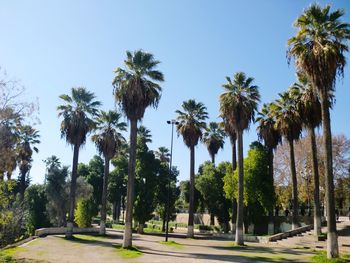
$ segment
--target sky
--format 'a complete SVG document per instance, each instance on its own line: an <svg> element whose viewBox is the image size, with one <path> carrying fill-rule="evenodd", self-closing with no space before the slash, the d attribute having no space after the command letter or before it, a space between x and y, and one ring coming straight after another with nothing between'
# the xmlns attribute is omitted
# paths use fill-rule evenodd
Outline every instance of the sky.
<svg viewBox="0 0 350 263"><path fill-rule="evenodd" d="M162 85L162 96L158 109L147 109L142 124L152 131L153 142L148 146L154 150L161 146L170 148L171 128L165 121L176 118L175 110L180 109L183 101L191 99L204 103L209 113L209 121L220 121L218 96L223 92L222 86L225 82L225 78L241 70L255 79L254 84L260 87L261 103L273 101L295 81L295 69L292 62L289 66L286 58L287 40L297 32L292 23L312 1L300 0L270 0L266 1L256 0L235 1L231 0L210 1L206 0L186 0L168 1L160 0L108 1L76 0L47 1L41 0L24 1L0 1L0 65L11 78L19 79L26 89L25 100L32 101L38 99L40 107L39 116L41 124L36 126L42 136L38 154L33 155L34 160L30 175L33 183L43 183L46 165L41 161L52 155L56 155L64 165L71 165L73 153L71 148L60 136L60 120L57 115L57 106L61 104L59 95L70 93L72 87L84 86L101 101L103 110L115 109L112 84L114 68L123 67L126 50L134 51L140 49L153 53L156 59L160 61L158 69L164 73L165 81ZM350 138L350 121L348 104L350 96L350 69L346 66L345 77L337 82L336 91L336 103L331 113L333 134L343 133ZM175 132L174 136L173 163L180 171L179 181L189 179L189 150ZM87 163L97 152L89 137L86 144L80 151L79 162ZM329 3L335 8L345 8L344 21L350 23L350 1L317 1L323 5ZM244 148L246 153L250 143L257 140L256 127L253 123L249 130L244 133ZM205 146L199 144L196 148L196 167L210 158ZM216 162L231 161L231 148L227 139L224 149L219 151Z"/></svg>

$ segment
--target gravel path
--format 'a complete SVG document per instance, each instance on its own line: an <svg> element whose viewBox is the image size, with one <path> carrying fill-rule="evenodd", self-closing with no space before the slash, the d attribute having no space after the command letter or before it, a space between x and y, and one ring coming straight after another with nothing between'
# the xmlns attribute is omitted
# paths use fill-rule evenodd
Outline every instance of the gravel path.
<svg viewBox="0 0 350 263"><path fill-rule="evenodd" d="M94 263L105 262L137 262L141 263L174 262L178 263L183 262L267 262L309 262L309 258L314 254L309 250L285 248L267 244L246 243L247 247L233 247L231 242L227 240L214 239L203 236L199 236L195 239L187 239L180 235L173 236L169 238L182 246L169 246L158 243L164 240L163 236L142 235L134 234L134 245L144 254L134 259L124 259L118 253L116 247L122 243L122 232L109 229L107 237L77 235L75 240L68 241L62 236L48 236L44 238L39 238L33 241L23 245L21 249L15 254L15 257L25 262L32 262L31 260L38 262L90 262Z"/></svg>

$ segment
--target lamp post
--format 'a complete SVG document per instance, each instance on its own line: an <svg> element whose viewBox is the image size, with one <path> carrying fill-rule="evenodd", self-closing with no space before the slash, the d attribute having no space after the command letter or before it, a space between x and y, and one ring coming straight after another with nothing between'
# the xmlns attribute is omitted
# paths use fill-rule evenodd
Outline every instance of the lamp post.
<svg viewBox="0 0 350 263"><path fill-rule="evenodd" d="M169 217L170 193L170 183L171 177L172 159L173 141L173 135L174 125L180 124L175 120L169 120L168 119L167 124L171 124L172 127L171 132L171 139L170 158L169 168L168 187L167 195L166 210L166 231L165 240L167 243L168 239L168 233L169 221Z"/></svg>

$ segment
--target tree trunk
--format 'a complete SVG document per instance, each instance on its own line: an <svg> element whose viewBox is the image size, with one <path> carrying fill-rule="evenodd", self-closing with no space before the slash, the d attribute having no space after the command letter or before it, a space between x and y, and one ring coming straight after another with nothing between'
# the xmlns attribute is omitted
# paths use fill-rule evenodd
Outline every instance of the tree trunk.
<svg viewBox="0 0 350 263"><path fill-rule="evenodd" d="M298 201L297 182L297 178L295 164L294 145L294 144L293 140L288 140L289 144L290 152L290 165L292 180L292 201L293 205L292 216L292 229L293 229L297 228L299 224L298 221Z"/></svg>
<svg viewBox="0 0 350 263"><path fill-rule="evenodd" d="M26 175L28 171L28 169L24 168L22 170L21 168L20 175L21 173L20 180L20 201L23 202L24 200L25 187Z"/></svg>
<svg viewBox="0 0 350 263"><path fill-rule="evenodd" d="M192 146L190 148L190 184L189 203L189 215L188 222L187 237L192 238L194 237L194 183L195 177L194 179L195 169L195 148L196 147Z"/></svg>
<svg viewBox="0 0 350 263"><path fill-rule="evenodd" d="M313 127L309 127L308 129L310 138L310 143L312 158L312 165L314 184L314 235L318 237L321 233L321 215L320 206L319 185L319 175L318 168L317 149L315 136L315 132Z"/></svg>
<svg viewBox="0 0 350 263"><path fill-rule="evenodd" d="M236 154L236 140L231 140L232 152L232 167L233 171L235 171L237 167Z"/></svg>
<svg viewBox="0 0 350 263"><path fill-rule="evenodd" d="M273 150L270 146L268 151L269 165L269 174L271 182L273 188L271 189L274 189L274 172L273 161L274 157ZM268 233L270 235L274 234L274 216L273 218L274 206L275 202L274 201L273 206L272 204L268 213L269 214ZM275 199L273 200L275 201Z"/></svg>
<svg viewBox="0 0 350 263"><path fill-rule="evenodd" d="M235 240L237 245L244 245L243 234L243 178L244 174L243 169L243 132L241 131L237 131L238 139L238 195L237 210L236 231L236 235Z"/></svg>
<svg viewBox="0 0 350 263"><path fill-rule="evenodd" d="M100 235L105 235L106 233L105 227L106 223L106 218L107 210L106 212L107 198L108 179L109 171L109 160L105 155L104 177L103 180L102 202L101 203L101 212L100 231Z"/></svg>
<svg viewBox="0 0 350 263"><path fill-rule="evenodd" d="M117 216L117 203L115 200L112 205L112 216L113 222L116 222Z"/></svg>
<svg viewBox="0 0 350 263"><path fill-rule="evenodd" d="M73 232L74 220L75 200L76 191L77 171L79 152L80 145L76 144L73 148L73 161L72 168L71 181L69 199L69 215L67 225L66 238L72 238Z"/></svg>
<svg viewBox="0 0 350 263"><path fill-rule="evenodd" d="M160 231L165 232L165 216L162 221L162 230Z"/></svg>
<svg viewBox="0 0 350 263"><path fill-rule="evenodd" d="M334 193L334 185L332 155L332 140L330 118L328 97L327 96L328 94L321 93L321 106L322 120L323 134L325 157L325 163L326 167L325 172L325 188L327 216L327 257L332 258L339 257L338 238L336 228L335 208Z"/></svg>
<svg viewBox="0 0 350 263"><path fill-rule="evenodd" d="M215 154L210 154L211 158L211 161L214 166L215 166Z"/></svg>
<svg viewBox="0 0 350 263"><path fill-rule="evenodd" d="M144 224L143 223L139 223L137 232L139 233L137 234L144 234Z"/></svg>
<svg viewBox="0 0 350 263"><path fill-rule="evenodd" d="M137 120L130 120L130 141L129 158L128 171L127 194L126 210L125 221L125 226L123 242L123 248L128 248L132 247L132 217L133 213L134 191L135 168L136 164L136 151L137 129Z"/></svg>
<svg viewBox="0 0 350 263"><path fill-rule="evenodd" d="M233 197L232 204L232 223L231 221L232 225L232 233L235 233L236 227L237 211L237 200L234 198Z"/></svg>
<svg viewBox="0 0 350 263"><path fill-rule="evenodd" d="M215 225L215 218L214 213L211 212L210 215L210 225L213 226Z"/></svg>

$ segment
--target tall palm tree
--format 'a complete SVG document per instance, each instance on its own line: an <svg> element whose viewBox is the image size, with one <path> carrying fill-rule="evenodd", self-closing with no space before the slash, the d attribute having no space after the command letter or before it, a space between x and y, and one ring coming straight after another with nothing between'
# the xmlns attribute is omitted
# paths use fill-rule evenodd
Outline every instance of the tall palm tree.
<svg viewBox="0 0 350 263"><path fill-rule="evenodd" d="M139 50L133 52L127 51L126 53L127 57L125 61L125 68L118 68L114 71L116 75L113 81L115 96L116 101L119 103L126 116L130 121L130 138L129 159L128 172L127 195L126 214L123 247L127 248L132 246L132 220L134 197L134 183L135 175L136 153L137 129L137 122L143 118L146 108L150 106L156 108L161 96L161 88L158 82L164 81L163 73L155 69L160 62L154 59L154 56L150 53Z"/></svg>
<svg viewBox="0 0 350 263"><path fill-rule="evenodd" d="M193 226L194 220L194 193L195 177L194 179L195 171L195 147L198 143L198 141L202 138L203 132L206 128L205 120L209 117L208 116L207 110L203 103L191 99L183 102L182 106L182 110L177 110L176 113L178 114L177 119L178 123L176 127L178 135L182 135L184 143L190 150L190 183L189 206L189 214L187 234L188 237L194 237L194 230Z"/></svg>
<svg viewBox="0 0 350 263"><path fill-rule="evenodd" d="M119 132L126 131L127 124L120 121L121 117L120 113L113 111L106 112L102 111L96 120L97 124L97 131L92 137L92 141L95 143L99 153L103 155L105 163L104 166L104 172L101 209L100 234L105 236L106 230L105 231L106 216L107 190L108 184L108 180L110 160L114 157L122 144L126 142L123 135Z"/></svg>
<svg viewBox="0 0 350 263"><path fill-rule="evenodd" d="M292 200L293 204L292 223L292 229L294 229L299 225L298 220L298 201L297 182L297 178L295 164L294 141L299 139L301 135L302 127L302 123L297 106L297 102L293 98L289 90L283 93L279 94L280 98L275 101L276 102L270 104L270 109L275 120L275 127L288 142L290 151L290 165L292 181Z"/></svg>
<svg viewBox="0 0 350 263"><path fill-rule="evenodd" d="M40 136L38 131L29 125L19 127L18 135L19 143L17 147L18 155L18 159L20 174L20 199L22 202L24 198L24 194L26 186L26 177L31 167L33 150L38 154L38 149L35 145L40 143Z"/></svg>
<svg viewBox="0 0 350 263"><path fill-rule="evenodd" d="M317 148L316 143L315 128L320 126L322 120L321 115L321 104L319 98L316 93L315 89L313 88L305 75L299 72L298 75L298 81L300 82L294 84L292 89L292 93L296 100L298 101L297 106L301 115L303 116L302 121L303 126L307 129L309 137L310 142L310 146L312 157L312 165L314 184L314 234L318 237L321 233L321 212L320 207L319 184L319 174L318 169Z"/></svg>
<svg viewBox="0 0 350 263"><path fill-rule="evenodd" d="M257 130L259 139L264 141L264 143L268 150L269 166L268 164L269 169L269 173L270 179L273 185L274 179L274 170L273 166L274 154L273 152L281 141L281 135L279 131L275 127L275 120L271 113L271 104L263 104L261 111L258 114L256 121L258 124ZM273 207L271 207L269 212L270 220L269 228L269 232L272 233L274 232L273 225Z"/></svg>
<svg viewBox="0 0 350 263"><path fill-rule="evenodd" d="M347 40L350 40L350 25L341 21L344 11L340 9L330 12L330 5L323 7L317 4L312 4L309 8L305 9L302 15L295 21L294 25L298 30L295 36L290 38L288 42L289 47L288 52L289 59L294 59L297 68L305 73L312 85L318 92L320 96L324 145L326 156L325 154L326 171L325 175L326 185L327 229L327 235L328 239L327 246L327 258L338 257L339 253L335 217L334 188L332 158L332 141L329 109L331 106L329 95L333 93L337 76L342 76L346 62L345 54L348 50Z"/></svg>
<svg viewBox="0 0 350 263"><path fill-rule="evenodd" d="M215 166L215 156L220 148L222 149L224 146L225 133L223 129L220 127L218 123L214 122L210 122L209 125L204 133L202 141L206 146L211 157L212 162Z"/></svg>
<svg viewBox="0 0 350 263"><path fill-rule="evenodd" d="M170 153L168 148L161 146L161 148L160 146L156 152L155 151L155 156L162 162L169 163L170 159Z"/></svg>
<svg viewBox="0 0 350 263"><path fill-rule="evenodd" d="M246 76L244 72L237 72L232 79L230 77L226 77L227 83L223 84L224 92L220 96L220 112L221 116L230 129L237 134L238 142L238 196L237 209L236 232L236 242L239 246L244 244L243 237L243 158L243 131L249 128L251 121L254 121L255 112L257 109L257 105L260 100L260 96L257 85L253 85L254 79Z"/></svg>
<svg viewBox="0 0 350 263"><path fill-rule="evenodd" d="M66 237L71 238L72 236L74 217L77 171L79 152L80 147L85 144L87 135L96 127L93 118L98 115L98 108L101 104L100 102L95 100L95 95L87 90L83 87L78 87L76 88L72 88L71 95L63 94L60 97L64 104L57 107L59 117L63 117L61 124L61 138L65 138L66 142L72 145L73 149L73 156L72 171L69 200L69 215L67 225Z"/></svg>
<svg viewBox="0 0 350 263"><path fill-rule="evenodd" d="M147 143L151 143L152 142L152 138L151 131L149 129L142 125L141 124L139 128L138 126L137 133L137 135L140 140L142 140L142 143L147 144Z"/></svg>

